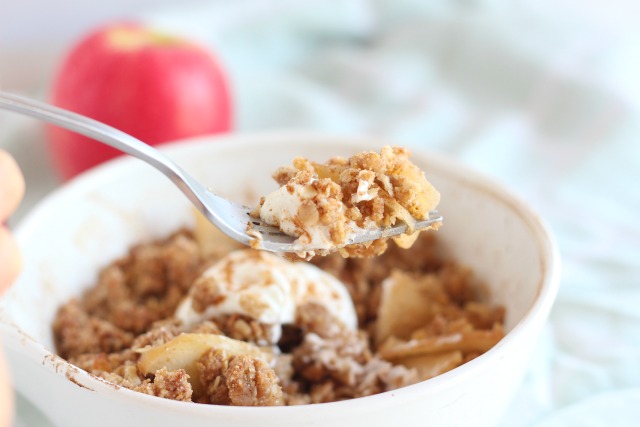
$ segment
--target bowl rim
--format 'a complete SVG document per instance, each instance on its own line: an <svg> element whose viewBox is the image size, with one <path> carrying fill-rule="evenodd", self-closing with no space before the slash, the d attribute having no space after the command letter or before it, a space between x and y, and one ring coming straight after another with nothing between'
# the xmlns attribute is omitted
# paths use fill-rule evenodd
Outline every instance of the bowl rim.
<svg viewBox="0 0 640 427"><path fill-rule="evenodd" d="M508 203L537 238L536 242L541 259L542 274L536 298L530 308L498 344L478 357L452 370L427 380L408 386L374 395L342 401L296 406L266 407L237 407L217 405L200 405L155 397L117 386L76 367L45 348L43 344L30 337L15 324L0 317L0 332L20 339L30 357L58 375L62 375L79 386L89 390L107 392L111 400L125 400L141 406L160 407L164 410L185 412L211 416L215 414L251 417L276 414L291 415L303 410L306 415L318 414L330 408L337 410L368 411L372 406L390 406L418 398L426 393L436 393L481 373L483 369L501 358L503 353L518 343L517 337L537 321L545 321L557 294L560 281L560 255L555 239L546 223L530 206L502 184L474 170L464 163L449 156L419 147L411 147L412 156L420 157L450 176L489 193L503 202ZM203 145L214 145L221 150L233 149L237 145L265 144L292 141L299 145L312 145L330 142L343 143L354 149L377 149L385 145L400 145L399 141L373 136L342 135L312 131L280 130L203 136L179 140L164 144L159 147L169 157L186 150L197 150ZM93 188L102 181L113 178L116 173L121 174L125 173L140 161L125 155L109 161L79 175L53 191L30 210L15 228L15 235L19 245L29 240L45 212L61 198Z"/></svg>

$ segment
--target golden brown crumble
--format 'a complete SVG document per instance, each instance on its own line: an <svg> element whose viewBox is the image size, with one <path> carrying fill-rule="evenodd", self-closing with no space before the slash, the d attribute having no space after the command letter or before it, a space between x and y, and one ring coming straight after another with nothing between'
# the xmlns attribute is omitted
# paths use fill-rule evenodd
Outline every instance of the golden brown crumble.
<svg viewBox="0 0 640 427"><path fill-rule="evenodd" d="M263 360L244 355L229 356L224 350L216 349L209 349L197 362L197 372L203 387L203 394L197 398L197 402L204 403L238 406L277 406L283 404L283 396L279 381L273 369L268 366Z"/></svg>
<svg viewBox="0 0 640 427"><path fill-rule="evenodd" d="M295 237L300 245L316 244L322 246L316 253L322 254L337 250L345 257L369 257L383 253L387 247L387 238L365 244L345 245L352 234L359 228L367 229L392 226L401 221L406 223L411 233L416 220L426 219L439 202L440 195L427 180L423 172L409 160L410 154L406 148L386 146L379 152L361 152L347 159L336 157L322 165L303 158L295 158L292 167L280 167L272 176L282 189L262 198L253 215ZM406 247L410 247L415 238L404 237L396 239ZM311 258L316 252L301 251L301 257Z"/></svg>
<svg viewBox="0 0 640 427"><path fill-rule="evenodd" d="M162 368L155 373L153 382L145 382L134 388L134 390L147 394L174 400L183 401L191 401L192 393L192 387L188 381L189 377L183 369L179 369L168 372L166 368Z"/></svg>
<svg viewBox="0 0 640 427"><path fill-rule="evenodd" d="M197 244L187 232L175 234L164 241L133 247L128 256L113 263L101 272L97 285L89 290L83 297L82 305L88 311L122 330L136 334L146 331L154 322L170 317L185 293L198 275L201 262Z"/></svg>
<svg viewBox="0 0 640 427"><path fill-rule="evenodd" d="M273 339L270 326L255 320L245 315L237 314L219 316L215 321L216 325L220 328L222 334L234 339L248 342L256 344L260 346L268 346L278 344Z"/></svg>
<svg viewBox="0 0 640 427"><path fill-rule="evenodd" d="M283 404L282 390L278 384L278 379L273 370L264 361L246 356L235 356L230 360L226 376L226 380L231 404L237 406L277 406Z"/></svg>
<svg viewBox="0 0 640 427"><path fill-rule="evenodd" d="M348 329L321 304L312 301L301 305L292 324L283 325L281 334L274 337L272 327L242 314L225 314L186 325L172 315L198 277L224 252L197 233L182 229L165 239L134 246L127 255L105 267L99 275L97 283L79 298L71 300L60 308L53 325L57 353L78 367L117 385L154 396L210 404L241 405L292 405L325 402L361 397L409 385L445 372L480 355L503 337L504 308L487 305L470 271L454 263L443 253L433 233L423 233L410 250L402 249L392 243L384 254L376 258L344 258L338 253L313 259L313 263L342 281L348 290L358 315L359 330ZM344 167L344 161L336 160L328 166L332 174ZM168 352L175 355L164 365L161 356ZM401 322L405 316L420 322ZM229 251L232 247L223 240L222 245ZM126 313L130 319L120 319Z"/></svg>
<svg viewBox="0 0 640 427"><path fill-rule="evenodd" d="M72 300L60 308L53 325L54 334L59 355L65 358L76 356L81 354L102 352L109 353L125 349L133 340L133 335L119 328L108 321L88 314L77 300Z"/></svg>

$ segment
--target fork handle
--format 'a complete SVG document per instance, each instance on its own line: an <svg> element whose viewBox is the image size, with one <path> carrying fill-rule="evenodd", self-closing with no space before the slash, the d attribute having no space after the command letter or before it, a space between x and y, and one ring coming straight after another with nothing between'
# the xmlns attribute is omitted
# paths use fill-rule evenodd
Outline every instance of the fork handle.
<svg viewBox="0 0 640 427"><path fill-rule="evenodd" d="M205 188L192 178L181 168L170 159L156 149L126 133L98 121L64 109L15 94L0 91L0 108L9 110L36 118L78 133L101 142L140 159L150 164L165 175L201 210L202 204L198 196L202 197L201 192L207 192Z"/></svg>
<svg viewBox="0 0 640 427"><path fill-rule="evenodd" d="M169 159L158 151L147 144L117 129L95 120L58 107L18 95L0 91L0 107L45 121L86 136L99 141L151 164L165 173L174 173L180 168Z"/></svg>

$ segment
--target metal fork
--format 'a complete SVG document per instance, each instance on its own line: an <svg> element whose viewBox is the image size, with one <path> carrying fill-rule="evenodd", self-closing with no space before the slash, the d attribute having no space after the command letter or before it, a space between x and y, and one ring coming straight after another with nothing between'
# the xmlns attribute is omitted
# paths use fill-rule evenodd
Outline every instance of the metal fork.
<svg viewBox="0 0 640 427"><path fill-rule="evenodd" d="M232 202L215 194L197 181L169 158L153 147L119 130L100 122L78 114L41 102L18 95L0 91L0 108L9 110L43 120L94 139L140 159L151 165L168 177L186 196L189 200L207 219L228 236L243 244L274 252L298 252L322 249L311 246L305 246L295 243L296 237L290 236L250 215L251 208ZM406 223L391 227L359 231L346 244L361 243L400 234L406 231ZM415 229L419 231L443 220L434 210L428 219L416 222ZM261 234L260 242L256 242L255 231Z"/></svg>

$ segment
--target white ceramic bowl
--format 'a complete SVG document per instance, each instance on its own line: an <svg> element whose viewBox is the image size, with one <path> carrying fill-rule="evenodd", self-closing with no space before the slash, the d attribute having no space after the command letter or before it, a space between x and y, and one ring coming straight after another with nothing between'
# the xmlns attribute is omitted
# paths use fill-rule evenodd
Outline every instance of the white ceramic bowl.
<svg viewBox="0 0 640 427"><path fill-rule="evenodd" d="M0 327L16 388L60 427L167 426L358 426L425 425L432 426L494 426L522 380L526 366L556 294L559 278L559 256L548 230L529 207L496 184L456 162L433 154L414 152L412 157L443 195L439 210L446 220L438 235L458 261L472 268L477 276L491 287L493 302L507 306L506 337L487 353L441 376L412 386L369 397L340 402L292 407L247 408L191 404L156 398L111 385L65 362L55 355L50 325L58 306L93 283L99 269L135 243L162 236L192 221L191 209L185 197L158 172L134 158L116 160L81 176L45 199L19 226L16 233L25 258L24 270L17 283L0 303ZM168 155L215 191L234 199L252 199L275 188L269 174L299 155L322 161L335 154L347 155L367 149L377 149L387 141L288 133L284 134L236 135L183 142L166 148Z"/></svg>

